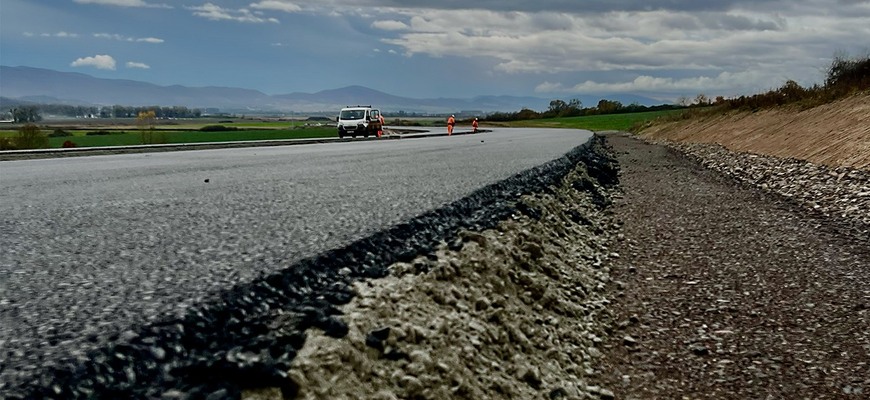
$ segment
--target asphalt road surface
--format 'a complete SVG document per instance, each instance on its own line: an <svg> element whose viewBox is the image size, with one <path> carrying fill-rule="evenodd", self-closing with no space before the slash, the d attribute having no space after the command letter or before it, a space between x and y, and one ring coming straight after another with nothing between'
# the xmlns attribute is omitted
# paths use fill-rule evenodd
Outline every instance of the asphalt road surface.
<svg viewBox="0 0 870 400"><path fill-rule="evenodd" d="M210 295L283 268L289 264L344 245L461 198L480 188L559 157L590 139L591 132L574 130L500 129L492 133L420 139L85 157L0 162L0 389L10 370L38 370L59 357L83 356L82 346L99 344L107 335L123 331L126 327L182 313Z"/></svg>

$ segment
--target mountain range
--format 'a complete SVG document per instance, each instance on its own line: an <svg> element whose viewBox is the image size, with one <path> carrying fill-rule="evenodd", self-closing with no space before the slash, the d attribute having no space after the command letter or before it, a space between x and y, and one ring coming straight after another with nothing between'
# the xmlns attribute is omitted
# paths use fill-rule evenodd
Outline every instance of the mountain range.
<svg viewBox="0 0 870 400"><path fill-rule="evenodd" d="M190 87L178 85L164 86L132 80L98 78L85 74L22 66L16 67L0 66L0 96L15 100L46 104L63 104L97 106L123 105L128 106L183 106L191 108L217 109L223 112L264 113L301 113L334 112L344 106L362 104L377 106L384 111L391 112L404 111L410 113L448 113L469 110L488 112L501 111L517 111L524 108L540 111L546 110L549 106L550 99L527 96L480 96L469 99L454 98L416 99L392 95L373 89L361 86L352 86L313 93L297 93L269 95L256 90L227 87ZM570 96L580 100L584 106L594 106L602 98L619 101L624 104L656 105L662 102L647 97L632 95L615 95L611 96Z"/></svg>

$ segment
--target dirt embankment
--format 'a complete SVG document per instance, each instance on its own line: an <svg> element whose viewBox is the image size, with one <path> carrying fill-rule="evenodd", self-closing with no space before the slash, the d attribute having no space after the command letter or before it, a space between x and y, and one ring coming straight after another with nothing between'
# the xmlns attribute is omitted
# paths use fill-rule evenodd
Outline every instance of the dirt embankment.
<svg viewBox="0 0 870 400"><path fill-rule="evenodd" d="M641 136L647 139L694 143L717 143L732 151L753 153L784 158L796 158L818 164L834 167L842 166L860 169L870 169L870 93L863 93L828 104L808 109L802 109L796 106L750 112L734 111L685 120L655 125L643 131Z"/></svg>
<svg viewBox="0 0 870 400"><path fill-rule="evenodd" d="M337 339L313 331L288 373L298 391L284 398L278 389L247 391L243 397L248 400L293 398L302 399L557 399L612 398L612 393L586 382L611 322L604 293L610 285L608 262L620 256L608 250L618 227L606 208L611 194L601 186L615 184L616 170L601 175L606 166L588 167L582 163L560 183L541 193L524 196L516 213L495 228L479 232L461 231L457 239L411 262L391 265L389 277L356 283L356 298L342 310L350 331L345 338Z"/></svg>

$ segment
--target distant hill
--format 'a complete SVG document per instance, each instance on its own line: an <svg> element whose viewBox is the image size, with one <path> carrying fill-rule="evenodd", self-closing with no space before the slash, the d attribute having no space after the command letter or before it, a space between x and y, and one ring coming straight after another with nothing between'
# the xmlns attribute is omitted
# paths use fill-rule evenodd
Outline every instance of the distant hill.
<svg viewBox="0 0 870 400"><path fill-rule="evenodd" d="M228 87L188 87L179 85L165 86L130 80L98 78L84 74L29 67L16 67L0 66L0 96L29 102L82 105L169 106L185 106L191 108L216 108L226 112L313 112L332 111L348 105L369 104L390 112L401 111L423 113L447 113L471 110L488 112L497 111L515 111L525 108L541 111L548 109L550 99L512 96L481 96L470 99L447 98L429 99L416 99L397 96L362 86L352 86L313 93L297 93L270 95L254 90ZM626 105L635 102L644 105L653 105L662 103L653 99L639 96L567 96L571 98L577 97L585 106L593 106L602 98L619 101Z"/></svg>

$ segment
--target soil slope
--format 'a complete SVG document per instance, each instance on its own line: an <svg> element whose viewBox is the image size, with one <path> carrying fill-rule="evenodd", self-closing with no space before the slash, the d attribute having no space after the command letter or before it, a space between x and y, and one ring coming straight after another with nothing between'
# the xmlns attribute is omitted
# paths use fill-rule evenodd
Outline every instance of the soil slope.
<svg viewBox="0 0 870 400"><path fill-rule="evenodd" d="M828 166L843 166L862 169L870 169L870 93L863 93L831 103L805 110L796 106L753 112L730 112L652 126L642 132L642 137L652 140L664 140L694 143L717 143L732 151L747 152L786 158L796 158Z"/></svg>

